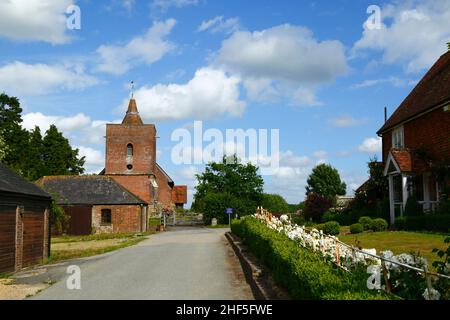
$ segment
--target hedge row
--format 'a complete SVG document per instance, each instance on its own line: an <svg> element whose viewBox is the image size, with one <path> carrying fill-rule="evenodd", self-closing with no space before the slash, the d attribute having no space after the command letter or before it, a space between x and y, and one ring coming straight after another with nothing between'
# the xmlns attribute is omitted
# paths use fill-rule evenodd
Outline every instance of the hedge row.
<svg viewBox="0 0 450 320"><path fill-rule="evenodd" d="M395 223L396 228L400 230L415 231L420 231L424 230L433 231L439 232L450 233L450 215L426 214L427 215L411 216L404 216L396 218Z"/></svg>
<svg viewBox="0 0 450 320"><path fill-rule="evenodd" d="M246 217L240 220L234 220L232 224L232 232L241 238L255 256L264 264L271 269L275 283L287 289L293 299L320 300L353 300L386 299L384 294L368 290L366 284L368 275L363 268L353 273L348 273L337 268L327 262L319 255L299 246L296 242L291 240L286 236L269 228L252 217Z"/></svg>

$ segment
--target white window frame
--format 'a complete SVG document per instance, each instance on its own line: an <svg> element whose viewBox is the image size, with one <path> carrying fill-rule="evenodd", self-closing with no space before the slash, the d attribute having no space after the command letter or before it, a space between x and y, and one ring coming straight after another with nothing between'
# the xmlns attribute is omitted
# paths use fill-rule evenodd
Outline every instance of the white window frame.
<svg viewBox="0 0 450 320"><path fill-rule="evenodd" d="M403 148L405 147L404 138L404 128L405 127L401 126L394 129L393 128L392 135L392 148Z"/></svg>

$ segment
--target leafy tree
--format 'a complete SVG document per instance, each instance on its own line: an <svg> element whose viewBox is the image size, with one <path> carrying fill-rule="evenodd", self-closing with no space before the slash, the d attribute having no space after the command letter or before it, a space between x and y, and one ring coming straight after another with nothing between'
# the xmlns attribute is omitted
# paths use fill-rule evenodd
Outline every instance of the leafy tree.
<svg viewBox="0 0 450 320"><path fill-rule="evenodd" d="M243 164L239 162L236 156L233 156L233 161L227 161L227 157L223 157L222 162L217 163L215 162L210 163L206 166L205 171L201 174L196 175L198 181L192 209L201 212L205 212L205 199L208 194L226 194L246 202L247 204L245 211L241 214L249 214L254 212L262 199L264 181L258 173L258 167L251 164Z"/></svg>
<svg viewBox="0 0 450 320"><path fill-rule="evenodd" d="M3 136L3 133L0 129L0 161L2 161L6 155L7 151L7 146Z"/></svg>
<svg viewBox="0 0 450 320"><path fill-rule="evenodd" d="M315 193L323 197L327 197L333 199L338 195L346 195L346 184L342 182L338 171L330 165L324 164L320 164L314 168L307 181L306 191L308 196L309 193Z"/></svg>
<svg viewBox="0 0 450 320"><path fill-rule="evenodd" d="M44 149L43 157L44 169L44 175L73 175L82 174L84 170L83 166L85 162L85 157L80 158L78 157L79 149L72 149L69 142L55 126L51 125L49 129L47 130L42 142Z"/></svg>
<svg viewBox="0 0 450 320"><path fill-rule="evenodd" d="M44 146L40 128L36 126L35 129L30 132L30 140L29 146L27 149L27 159L28 157L26 172L27 178L32 181L38 180L42 176L45 171L45 165L44 161L43 156L45 152L45 148Z"/></svg>
<svg viewBox="0 0 450 320"><path fill-rule="evenodd" d="M283 197L277 194L263 194L262 205L263 207L273 213L290 213L291 211L291 207L289 205Z"/></svg>
<svg viewBox="0 0 450 320"><path fill-rule="evenodd" d="M311 191L307 196L307 198L304 204L304 208L303 213L305 218L312 221L317 222L321 222L323 214L332 207L333 203L332 199L329 197L320 195Z"/></svg>
<svg viewBox="0 0 450 320"><path fill-rule="evenodd" d="M449 51L450 49L450 42L448 42L447 44Z"/></svg>
<svg viewBox="0 0 450 320"><path fill-rule="evenodd" d="M26 154L26 150L28 146L28 141L29 135L27 131L21 127L22 120L21 116L22 110L18 99L14 97L10 97L3 93L0 96L0 130L2 134L5 146L3 150L4 155L2 161L10 167L17 171L19 173L23 173L27 159Z"/></svg>

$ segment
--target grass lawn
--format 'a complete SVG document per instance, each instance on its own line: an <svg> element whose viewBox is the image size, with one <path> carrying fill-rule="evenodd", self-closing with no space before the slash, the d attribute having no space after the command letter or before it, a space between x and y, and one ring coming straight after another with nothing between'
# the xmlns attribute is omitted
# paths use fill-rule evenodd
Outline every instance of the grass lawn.
<svg viewBox="0 0 450 320"><path fill-rule="evenodd" d="M83 236L65 236L52 238L51 245L51 257L46 260L45 263L49 263L58 261L91 256L101 254L134 245L146 239L151 233L120 233L116 234L103 234Z"/></svg>
<svg viewBox="0 0 450 320"><path fill-rule="evenodd" d="M377 254L381 251L390 250L395 254L417 252L428 260L430 267L433 261L438 260L437 255L431 252L435 248L445 249L447 246L444 242L446 235L433 234L413 232L396 231L398 232L368 232L352 235L340 235L339 239L348 244L369 249L369 248L373 248L377 249Z"/></svg>

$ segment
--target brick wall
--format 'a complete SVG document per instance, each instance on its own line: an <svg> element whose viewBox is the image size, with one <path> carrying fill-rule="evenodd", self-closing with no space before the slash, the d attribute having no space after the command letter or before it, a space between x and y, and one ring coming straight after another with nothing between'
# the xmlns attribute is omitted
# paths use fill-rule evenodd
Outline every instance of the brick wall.
<svg viewBox="0 0 450 320"><path fill-rule="evenodd" d="M92 225L96 233L104 233L113 232L117 233L124 232L141 232L142 214L142 207L139 205L110 205L108 206L93 206L92 211ZM101 224L101 211L104 209L111 209L111 225L106 226Z"/></svg>
<svg viewBox="0 0 450 320"><path fill-rule="evenodd" d="M173 207L172 196L172 189L168 183L168 180L166 176L162 171L157 169L156 172L156 177L158 185L158 201L162 203L165 208L171 208Z"/></svg>
<svg viewBox="0 0 450 320"><path fill-rule="evenodd" d="M156 155L156 129L154 125L130 126L108 124L106 128L106 157L105 174L151 174L155 171ZM127 144L133 144L133 155L131 163L133 167L131 171L126 168L129 163L127 159Z"/></svg>
<svg viewBox="0 0 450 320"><path fill-rule="evenodd" d="M412 149L421 149L425 150L439 161L450 158L450 112L443 112L443 108L439 108L425 115L404 124L404 131L405 147ZM392 143L392 130L383 134L383 161L386 162L389 150L391 149Z"/></svg>
<svg viewBox="0 0 450 320"><path fill-rule="evenodd" d="M115 175L110 177L129 191L148 203L153 203L152 195L150 191L150 187L151 187L150 183L149 176L145 175Z"/></svg>

